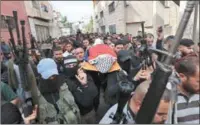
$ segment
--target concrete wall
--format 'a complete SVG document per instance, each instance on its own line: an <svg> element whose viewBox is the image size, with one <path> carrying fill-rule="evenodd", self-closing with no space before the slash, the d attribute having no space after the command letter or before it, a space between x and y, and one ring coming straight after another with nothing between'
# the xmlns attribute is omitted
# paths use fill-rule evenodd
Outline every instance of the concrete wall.
<svg viewBox="0 0 200 125"><path fill-rule="evenodd" d="M136 36L138 32L138 31L141 27L141 23L137 23L133 24L126 24L126 33L133 34L131 35Z"/></svg>
<svg viewBox="0 0 200 125"><path fill-rule="evenodd" d="M126 32L125 25L124 15L125 11L124 6L124 2L122 1L115 1L115 11L111 13L109 13L108 6L112 1L99 1L96 7L95 8L95 13L94 18L98 13L98 20L100 17L100 13L103 9L104 14L104 18L102 19L103 25L101 26L105 25L106 29L106 32L109 32L109 25L111 25L115 24L116 26L116 32L119 33L124 33ZM98 24L96 19L94 19L94 23L97 23L95 24L94 24L95 30L95 32L98 27L100 30L100 26Z"/></svg>
<svg viewBox="0 0 200 125"><path fill-rule="evenodd" d="M12 16L13 16L12 11L15 10L18 12L18 20L23 20L27 21L25 23L25 33L27 40L28 44L29 42L29 37L28 33L30 32L30 29L28 20L27 15L25 10L24 1L1 1L1 15ZM3 37L4 38L6 42L10 39L10 35L9 34L8 29L1 29L1 37ZM13 30L13 34L14 34L15 41L17 41L16 30ZM19 28L21 28L20 23L17 24L19 24Z"/></svg>
<svg viewBox="0 0 200 125"><path fill-rule="evenodd" d="M167 1L168 3L168 7L164 5L159 1L127 1L128 6L124 7L124 1L115 1L115 10L113 13L109 14L108 9L108 5L113 1L100 1L95 5L94 9L94 24L95 30L94 28L95 32L97 28L101 29L100 26L105 24L106 28L106 32L110 31L108 29L109 25L114 24L116 24L116 27L117 33L126 33L128 32L132 34L136 34L136 31L141 30L140 22L145 21L145 32L153 33L155 37L156 35L156 31L158 27L159 26L163 26L165 33L166 36L170 35L174 35L176 31L178 23L179 7L172 1ZM103 9L104 13L104 17L103 19L99 19L100 15L100 13ZM96 14L97 16L98 14L98 20L95 19ZM99 25L99 21L100 23L102 25Z"/></svg>
<svg viewBox="0 0 200 125"><path fill-rule="evenodd" d="M152 18L149 17L153 17L153 1L129 1L128 4L129 4L126 8L126 14L127 12L126 18L126 22L138 22L145 21L145 26L147 27L152 26L152 22L153 22Z"/></svg>

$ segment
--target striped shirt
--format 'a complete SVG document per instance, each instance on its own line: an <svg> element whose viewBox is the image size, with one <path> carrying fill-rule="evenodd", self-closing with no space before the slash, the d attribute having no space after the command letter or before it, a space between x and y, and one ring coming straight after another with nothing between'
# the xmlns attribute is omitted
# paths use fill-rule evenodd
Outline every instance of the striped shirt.
<svg viewBox="0 0 200 125"><path fill-rule="evenodd" d="M199 97L200 98L199 94L194 94L189 97L183 94L179 93L178 94L178 95L176 115L178 124L183 123L198 123L199 125L200 121L200 101Z"/></svg>

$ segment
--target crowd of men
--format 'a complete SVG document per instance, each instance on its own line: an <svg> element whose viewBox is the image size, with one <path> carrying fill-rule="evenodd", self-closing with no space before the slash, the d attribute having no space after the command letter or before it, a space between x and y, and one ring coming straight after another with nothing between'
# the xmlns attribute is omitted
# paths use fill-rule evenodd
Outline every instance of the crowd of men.
<svg viewBox="0 0 200 125"><path fill-rule="evenodd" d="M152 78L157 65L157 61L163 62L168 57L156 51L148 51L150 47L155 50L160 50L168 52L175 42L180 42L176 53L173 58L173 64L170 65L173 71L169 78L165 91L161 99L152 123L171 123L175 124L182 123L200 123L199 110L199 94L200 90L199 85L199 44L196 46L197 41L193 41L190 39L184 38L179 41L174 41L174 36L172 35L165 38L163 32L157 29L157 37L150 33L143 35L133 36L130 34L99 34L97 33L83 34L79 31L76 35L64 36L57 39L49 39L47 43L38 43L39 47L45 44L51 44L53 48L45 50L31 47L28 52L29 56L29 63L27 73L30 84L36 84L37 97L38 103L33 106L27 116L24 109L23 103L33 102L30 96L30 90L32 86L27 90L23 87L18 65L15 61L15 57L11 48L3 38L1 38L1 124L23 123L27 124L34 123L49 124L53 123L62 124L111 124L115 119L115 115L119 106L119 101L125 99L119 94L121 90L120 83L124 82L130 84L131 92L127 99L122 111L124 117L120 119L120 123L128 124L135 123L135 119L144 99L149 87L152 83ZM100 121L96 119L99 106L101 105L100 98L101 92L103 93L104 101L109 107Z"/></svg>

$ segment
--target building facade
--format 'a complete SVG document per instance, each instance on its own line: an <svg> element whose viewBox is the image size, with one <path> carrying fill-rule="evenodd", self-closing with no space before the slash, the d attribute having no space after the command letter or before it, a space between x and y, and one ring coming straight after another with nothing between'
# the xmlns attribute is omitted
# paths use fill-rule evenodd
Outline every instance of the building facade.
<svg viewBox="0 0 200 125"><path fill-rule="evenodd" d="M36 38L37 41L43 41L47 40L49 36L54 36L53 27L55 27L51 24L53 24L53 9L49 1L39 1L33 0L31 1L24 1L25 6L28 17L29 22L32 35Z"/></svg>
<svg viewBox="0 0 200 125"><path fill-rule="evenodd" d="M56 38L60 38L58 37L62 36L62 28L63 26L61 22L61 16L60 12L58 12L54 10L53 11L53 25L52 26L54 30L53 29L52 37Z"/></svg>
<svg viewBox="0 0 200 125"><path fill-rule="evenodd" d="M175 3L172 1L93 1L94 3L94 32L107 33L107 32L112 33L117 33L117 34L121 33L125 34L128 33L133 35L133 36L137 35L138 31L141 31L141 22L146 22L144 24L145 32L152 33L156 36L156 30L158 26L163 26L165 33L165 35L175 34L176 29L178 25L179 20L178 15L179 17L179 6Z"/></svg>
<svg viewBox="0 0 200 125"><path fill-rule="evenodd" d="M29 37L28 33L30 33L30 29L28 19L25 8L24 3L24 1L1 1L1 19L0 23L1 33L1 37L7 42L9 41L10 37L8 30L7 25L5 20L8 18L10 18L12 20L13 34L15 39L15 43L17 41L16 28L13 18L13 12L14 10L17 11L18 15L18 18L19 22L18 23L20 31L21 31L20 20L25 20L25 33L27 40L27 45L29 42Z"/></svg>

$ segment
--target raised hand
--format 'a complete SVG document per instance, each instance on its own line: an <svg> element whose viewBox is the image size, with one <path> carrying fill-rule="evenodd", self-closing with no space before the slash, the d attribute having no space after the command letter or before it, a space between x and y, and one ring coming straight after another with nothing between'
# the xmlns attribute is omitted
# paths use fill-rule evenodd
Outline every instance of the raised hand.
<svg viewBox="0 0 200 125"><path fill-rule="evenodd" d="M87 75L83 70L81 67L80 69L78 69L76 77L82 85L86 85L87 83Z"/></svg>

